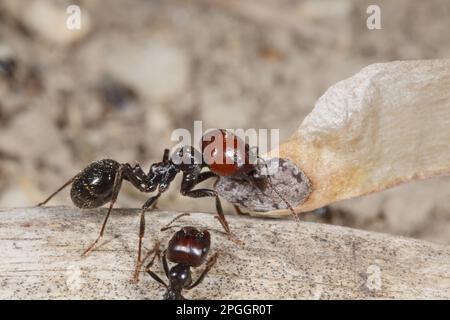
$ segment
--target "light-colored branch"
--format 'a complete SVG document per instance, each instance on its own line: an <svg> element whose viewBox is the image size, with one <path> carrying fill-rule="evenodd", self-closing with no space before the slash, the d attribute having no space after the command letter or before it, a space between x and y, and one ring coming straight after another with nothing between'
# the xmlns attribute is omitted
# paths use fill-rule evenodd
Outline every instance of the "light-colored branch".
<svg viewBox="0 0 450 320"><path fill-rule="evenodd" d="M230 225L238 237L246 243L242 246L236 245L219 232L212 231L212 242L211 253L221 250L219 260L201 285L186 294L189 299L244 299L257 298L292 299L367 298L450 298L450 248L415 240L327 225L302 222L298 224L290 220L275 220L229 216ZM105 213L104 209L83 211L75 208L52 207L40 208L0 209L0 299L18 298L99 299L160 299L165 291L147 275L142 274L140 283L131 283L137 242L138 210L114 209L103 244L88 257L82 258L81 253L96 236ZM173 218L177 213L151 212L147 214L145 246L150 249L157 238L165 246L172 233L178 229L160 233L160 228ZM213 228L220 231L220 227L211 214L196 213L180 220L179 224ZM158 264L157 273L163 275Z"/></svg>

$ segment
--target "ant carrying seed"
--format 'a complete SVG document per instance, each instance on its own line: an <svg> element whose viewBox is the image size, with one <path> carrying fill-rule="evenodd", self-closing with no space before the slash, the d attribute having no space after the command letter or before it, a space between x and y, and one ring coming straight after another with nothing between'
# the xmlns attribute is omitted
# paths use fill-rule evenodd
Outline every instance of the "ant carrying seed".
<svg viewBox="0 0 450 320"><path fill-rule="evenodd" d="M183 290L191 290L200 284L217 261L218 257L218 253L216 253L206 262L206 266L204 270L197 279L196 281L192 281L191 268L197 268L205 263L211 244L210 233L206 230L201 231L194 227L190 226L186 226L175 233L170 240L167 249L163 252L161 260L165 275L169 281L167 285L155 272L150 269L152 266L156 257L160 258L160 253L159 244L156 244L154 249L150 253L154 253L153 258L147 266L145 270L154 280L166 287L166 292L164 295L164 300L184 300L182 293ZM169 269L168 261L176 264ZM182 214L173 220L171 223L180 217L187 214ZM169 226L162 229L168 230Z"/></svg>
<svg viewBox="0 0 450 320"><path fill-rule="evenodd" d="M127 163L120 164L111 158L93 162L67 182L38 206L44 205L67 186L72 185L70 194L73 202L77 207L84 209L96 208L108 203L110 204L97 238L82 254L87 255L95 246L103 236L108 219L118 196L123 180L127 181L140 191L146 193L157 191L157 194L149 198L142 207L140 215L139 239L136 269L136 273L141 263L142 240L145 232L145 212L154 208L159 198L168 188L179 172L183 174L180 191L182 195L194 198L215 197L217 215L216 217L231 240L240 243L231 232L225 217L217 191L205 188L193 189L199 184L208 179L224 176L237 180L249 181L263 193L268 186L272 188L290 209L294 217L298 219L292 207L277 190L273 187L269 176L261 174L261 165L249 163L252 155L248 145L236 136L225 130L215 130L206 134L202 138L202 154L191 146L184 146L179 148L169 157L169 150L165 149L162 161L152 165L148 173L145 173L139 164L132 166ZM222 139L223 147L213 142L218 138ZM206 166L210 171L202 171ZM245 146L243 150L238 146ZM261 159L257 154L257 159Z"/></svg>
<svg viewBox="0 0 450 320"><path fill-rule="evenodd" d="M202 147L204 159L211 172L221 177L225 177L239 181L245 181L251 184L259 190L264 193L269 186L286 205L292 214L293 217L297 222L299 219L292 206L274 186L271 181L270 175L263 175L261 161L265 163L263 165L268 172L267 163L259 156L258 151L254 154L247 143L237 136L226 130L222 129L216 129L208 132L202 138ZM235 207L237 214L243 214L237 206ZM256 163L253 163L252 159L257 159Z"/></svg>

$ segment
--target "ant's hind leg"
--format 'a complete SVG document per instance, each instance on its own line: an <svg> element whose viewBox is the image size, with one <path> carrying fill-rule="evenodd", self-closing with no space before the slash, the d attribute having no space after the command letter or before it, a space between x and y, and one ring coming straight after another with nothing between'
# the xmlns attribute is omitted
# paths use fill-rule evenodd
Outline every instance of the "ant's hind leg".
<svg viewBox="0 0 450 320"><path fill-rule="evenodd" d="M89 254L92 250L94 247L103 236L106 225L111 212L114 205L117 199L121 186L123 178L123 172L125 167L121 164L115 177L112 192L112 196L108 210L108 211L104 219L99 235L95 241L84 251L82 255L85 256Z"/></svg>
<svg viewBox="0 0 450 320"><path fill-rule="evenodd" d="M66 183L53 193L45 200L37 205L37 207L39 207L43 206L48 203L51 199L65 188L71 184L75 179L78 176L76 175L66 182Z"/></svg>

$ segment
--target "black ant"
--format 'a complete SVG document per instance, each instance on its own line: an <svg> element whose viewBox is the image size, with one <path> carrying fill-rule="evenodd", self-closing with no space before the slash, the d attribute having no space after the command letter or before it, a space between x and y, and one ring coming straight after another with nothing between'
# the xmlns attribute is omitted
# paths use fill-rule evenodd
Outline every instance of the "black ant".
<svg viewBox="0 0 450 320"><path fill-rule="evenodd" d="M109 202L109 208L105 217L98 238L84 251L83 255L87 255L103 236L106 224L119 193L123 179L128 181L141 192L149 193L157 190L157 194L149 198L142 207L140 218L138 254L136 267L140 266L142 245L145 229L145 212L154 207L162 193L166 191L178 173L183 172L183 177L180 191L183 195L195 198L208 197L215 197L218 216L216 217L231 239L237 241L231 233L222 208L220 200L216 191L209 189L193 189L196 185L217 175L210 171L201 172L203 166L200 153L192 147L186 146L176 150L173 156L169 157L169 150L165 149L162 162L156 163L151 166L147 175L137 163L134 167L127 163L121 164L111 159L106 159L93 162L82 171L68 181L38 206L43 206L68 185L72 184L70 193L72 201L78 208L87 209L99 207ZM178 159L176 163L171 158Z"/></svg>
<svg viewBox="0 0 450 320"><path fill-rule="evenodd" d="M191 268L196 268L204 264L210 248L211 242L210 233L206 230L201 231L194 227L190 226L186 226L175 233L170 240L167 248L163 253L161 259L165 275L169 281L167 284L155 273L150 269L154 262L155 258L160 256L159 244L156 244L155 248L148 254L155 253L152 259L146 268L146 272L155 280L166 287L167 291L164 295L164 300L184 300L182 293L183 290L190 290L199 285L216 262L219 254L215 253L207 262L204 270L197 279L193 283L191 272ZM168 261L176 264L169 269ZM188 214L183 214L172 220L172 222L182 216ZM167 225L162 231L169 229Z"/></svg>
<svg viewBox="0 0 450 320"><path fill-rule="evenodd" d="M138 255L136 267L140 265L141 257L142 241L145 231L145 212L153 208L162 194L166 191L178 173L183 173L180 191L182 195L194 198L214 197L216 206L217 218L226 232L232 240L238 242L231 233L229 226L225 218L220 200L216 191L211 189L193 189L196 185L208 179L226 176L233 179L249 181L263 192L269 185L290 208L293 215L297 218L291 205L273 187L269 176L260 174L260 165L250 163L251 155L249 146L236 136L228 131L221 129L217 129L205 134L202 138L202 154L191 146L184 146L177 149L171 157L169 157L170 150L165 149L162 161L151 166L147 175L138 163L133 167L127 163L121 164L111 159L106 159L93 162L82 171L68 181L38 206L44 205L71 183L71 199L76 206L83 209L96 208L109 202L110 204L97 239L84 251L83 255L88 254L103 236L106 224L119 193L123 180L128 181L141 192L149 193L157 190L157 194L149 198L142 207L140 218ZM223 142L223 146L213 142L218 138ZM205 167L209 167L209 171L201 171Z"/></svg>

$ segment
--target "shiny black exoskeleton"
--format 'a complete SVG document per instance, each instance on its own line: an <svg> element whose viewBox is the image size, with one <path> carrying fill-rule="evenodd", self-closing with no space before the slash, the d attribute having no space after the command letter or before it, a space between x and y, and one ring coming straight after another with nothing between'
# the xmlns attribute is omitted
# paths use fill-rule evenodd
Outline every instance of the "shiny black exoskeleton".
<svg viewBox="0 0 450 320"><path fill-rule="evenodd" d="M204 270L195 282L192 281L191 268L195 268L201 266L205 261L210 248L210 233L206 230L201 231L193 227L185 227L174 234L170 241L167 250L163 252L162 263L164 271L169 283L167 284L155 273L149 268L153 265L154 258L149 264L146 269L147 273L155 280L167 288L164 298L166 300L180 300L185 299L182 294L182 290L189 290L199 285L213 266L217 260L218 254L214 254L208 261ZM169 269L168 260L176 265ZM159 255L157 251L155 256Z"/></svg>
<svg viewBox="0 0 450 320"><path fill-rule="evenodd" d="M77 207L86 209L99 207L111 201L114 182L116 174L119 170L120 164L113 160L107 159L105 160L95 161L83 170L83 173L76 176L73 181L70 193L72 201Z"/></svg>
<svg viewBox="0 0 450 320"><path fill-rule="evenodd" d="M111 211L116 200L123 180L127 181L140 191L147 193L157 191L157 194L149 198L142 207L140 218L139 241L138 250L137 267L141 259L141 250L145 227L145 211L154 207L161 194L166 191L179 172L183 177L180 191L183 195L195 198L208 197L215 197L218 219L227 233L231 235L217 192L210 189L193 189L196 185L217 175L210 171L201 172L203 166L202 155L193 147L187 146L177 149L173 155L169 158L169 150L165 149L162 161L152 165L148 173L144 172L140 165L131 166L127 163L121 164L111 159L107 159L93 162L82 171L67 182L38 206L44 205L52 198L63 189L72 183L71 198L74 204L80 208L94 208L99 207L109 202L110 206L101 228L99 236L86 250L84 254L90 252L102 237Z"/></svg>

